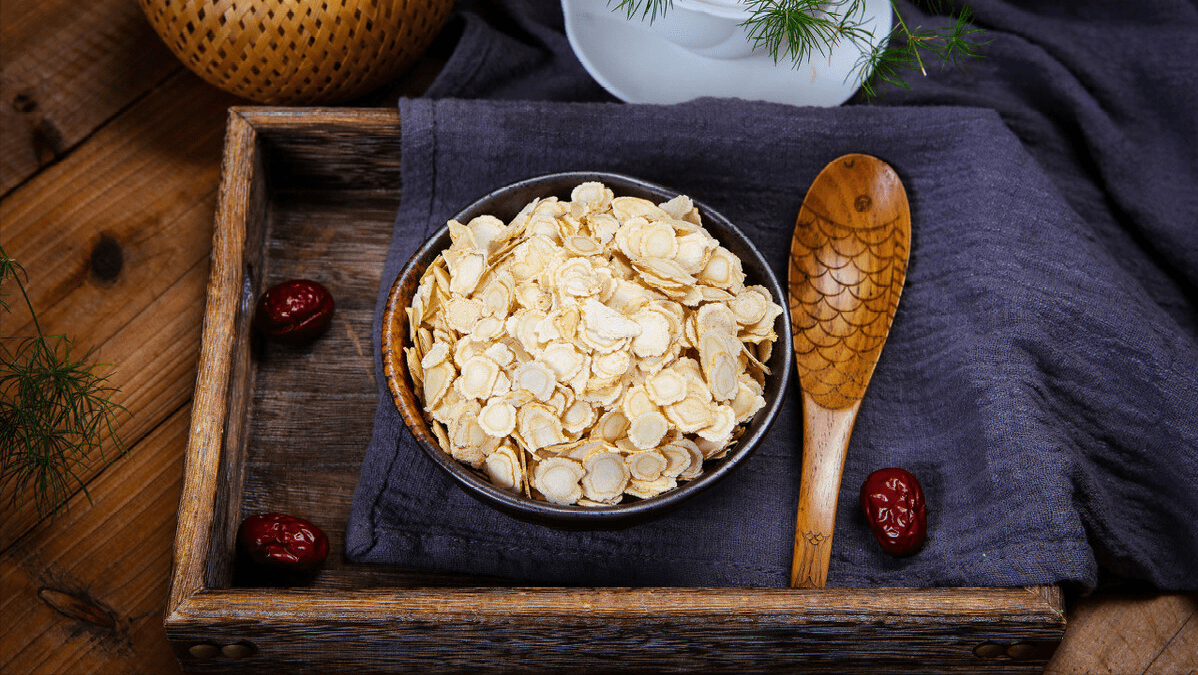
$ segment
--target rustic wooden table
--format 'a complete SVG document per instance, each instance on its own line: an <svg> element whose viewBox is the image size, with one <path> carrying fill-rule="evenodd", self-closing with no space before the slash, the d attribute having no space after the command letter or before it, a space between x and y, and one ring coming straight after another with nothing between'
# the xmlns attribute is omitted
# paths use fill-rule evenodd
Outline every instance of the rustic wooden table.
<svg viewBox="0 0 1198 675"><path fill-rule="evenodd" d="M120 432L130 449L126 456L94 457L82 475L92 500L78 490L68 500L69 511L55 520L39 519L31 508L14 509L6 492L0 525L0 672L13 675L32 673L178 673L180 668L162 627L200 340L227 107L246 103L207 85L180 65L158 40L133 0L45 1L0 3L0 245L29 272L28 290L46 333L73 335L77 354L92 349L120 391ZM1109 591L1068 602L1069 629L1046 673L1198 673L1198 597ZM436 68L435 59L419 64L398 87L355 105L391 106L399 92L419 90ZM12 301L13 312L0 315L0 332L6 337L30 334L30 316Z"/></svg>

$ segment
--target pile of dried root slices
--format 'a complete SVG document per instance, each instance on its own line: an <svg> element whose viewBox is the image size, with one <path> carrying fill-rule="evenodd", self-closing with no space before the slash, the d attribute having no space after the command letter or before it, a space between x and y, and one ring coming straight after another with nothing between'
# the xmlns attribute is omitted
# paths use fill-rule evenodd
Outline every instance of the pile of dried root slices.
<svg viewBox="0 0 1198 675"><path fill-rule="evenodd" d="M569 202L552 197L532 201L508 224L490 215L448 224L452 243L427 269L407 311L411 333L405 357L429 425L445 453L483 473L498 487L551 503L597 506L659 495L701 475L705 460L721 458L733 447L747 423L764 405L765 364L777 339L774 324L782 310L764 286L746 286L741 261L703 227L698 210L686 195L658 205L638 197L617 196L601 182L584 182L573 189Z"/></svg>

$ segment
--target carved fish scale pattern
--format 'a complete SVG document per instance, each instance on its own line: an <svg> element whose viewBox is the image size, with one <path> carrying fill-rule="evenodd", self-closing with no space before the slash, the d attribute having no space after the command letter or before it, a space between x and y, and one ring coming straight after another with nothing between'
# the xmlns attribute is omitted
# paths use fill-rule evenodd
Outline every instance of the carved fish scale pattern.
<svg viewBox="0 0 1198 675"><path fill-rule="evenodd" d="M875 363L887 336L905 278L910 236L909 225L891 220L874 224L869 217L860 218L861 223L840 223L805 205L797 221L791 249L790 292L795 357L802 386L819 405L832 410L848 408L863 397ZM865 217L872 208L873 200L864 193L853 200L853 210Z"/></svg>

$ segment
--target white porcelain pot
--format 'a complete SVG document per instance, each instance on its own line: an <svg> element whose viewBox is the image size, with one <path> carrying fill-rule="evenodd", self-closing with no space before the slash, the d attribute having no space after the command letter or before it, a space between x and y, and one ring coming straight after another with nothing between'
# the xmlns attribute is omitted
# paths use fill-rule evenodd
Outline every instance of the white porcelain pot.
<svg viewBox="0 0 1198 675"><path fill-rule="evenodd" d="M675 104L701 97L732 97L800 105L837 106L850 99L866 73L860 71L861 45L842 40L795 63L786 58L777 62L765 47L754 50L743 23L752 15L741 0L676 0L652 21L638 15L630 17L607 0L561 0L567 37L580 62L599 84L619 99L633 103ZM889 0L863 0L862 23L872 35L871 45L881 44L892 28L892 18Z"/></svg>

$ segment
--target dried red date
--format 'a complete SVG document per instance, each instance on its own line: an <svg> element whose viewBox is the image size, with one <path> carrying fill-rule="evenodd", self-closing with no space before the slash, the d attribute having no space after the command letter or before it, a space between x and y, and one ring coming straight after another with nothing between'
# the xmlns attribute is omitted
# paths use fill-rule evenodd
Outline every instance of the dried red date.
<svg viewBox="0 0 1198 675"><path fill-rule="evenodd" d="M861 487L860 502L873 534L886 552L895 556L908 556L917 552L923 545L926 535L926 511L923 490L915 476L902 468L884 468L870 474Z"/></svg>
<svg viewBox="0 0 1198 675"><path fill-rule="evenodd" d="M255 311L255 322L260 331L273 341L289 344L301 344L313 340L325 331L331 323L335 306L331 293L320 283L304 279L298 279L283 282L268 289L260 298Z"/></svg>
<svg viewBox="0 0 1198 675"><path fill-rule="evenodd" d="M328 556L328 538L322 530L305 519L278 513L252 515L243 521L238 532L238 542L256 563L270 567L296 571L309 571L319 567Z"/></svg>

